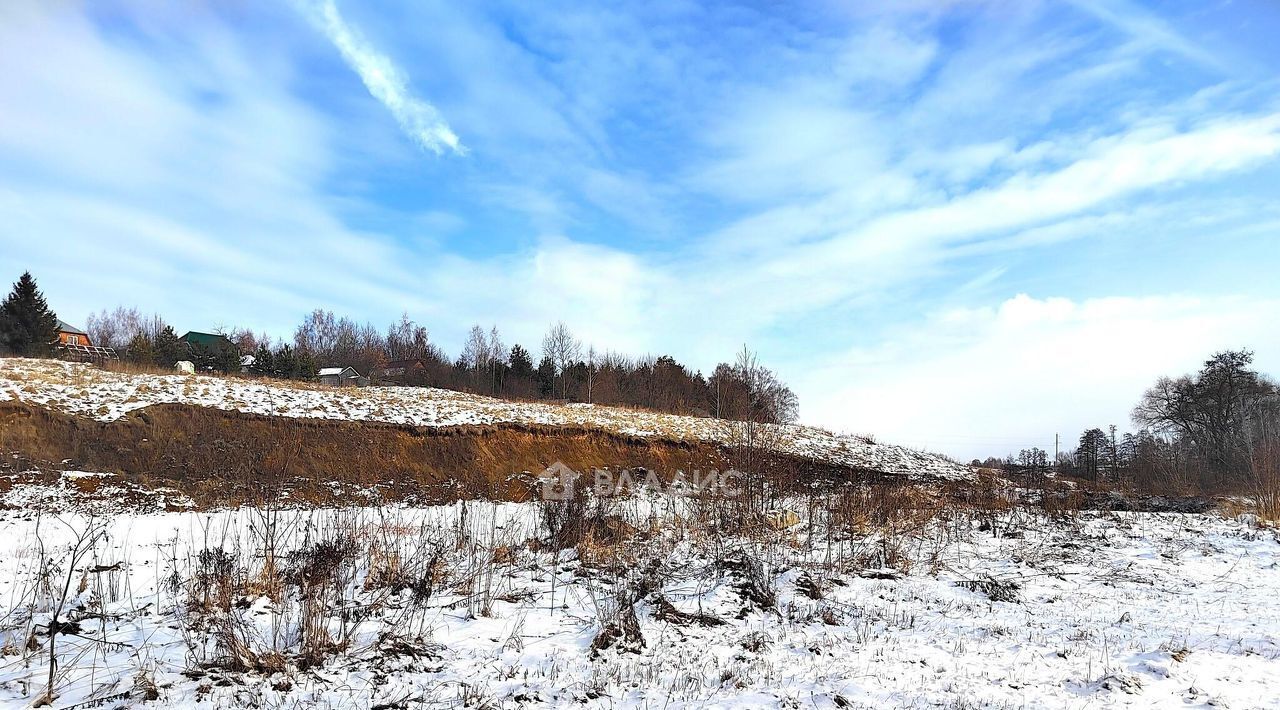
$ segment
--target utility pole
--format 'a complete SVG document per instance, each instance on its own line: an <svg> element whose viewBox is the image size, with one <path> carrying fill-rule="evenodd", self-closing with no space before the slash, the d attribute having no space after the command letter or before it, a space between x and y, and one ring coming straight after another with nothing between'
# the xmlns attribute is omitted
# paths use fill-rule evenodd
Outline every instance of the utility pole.
<svg viewBox="0 0 1280 710"><path fill-rule="evenodd" d="M1053 466L1056 471L1058 464L1059 456L1060 434L1055 432L1055 453L1053 461Z"/></svg>

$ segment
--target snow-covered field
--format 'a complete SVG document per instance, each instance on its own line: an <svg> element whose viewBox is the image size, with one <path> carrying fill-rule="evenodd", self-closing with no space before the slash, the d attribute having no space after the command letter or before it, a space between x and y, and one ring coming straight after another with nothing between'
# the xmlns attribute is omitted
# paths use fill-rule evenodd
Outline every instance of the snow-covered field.
<svg viewBox="0 0 1280 710"><path fill-rule="evenodd" d="M68 546L95 521L12 510L0 515L0 708L29 705L46 687L49 615L66 583L69 597L60 620L77 622L57 637L56 707L133 705L150 696L155 707L804 707L1276 707L1280 698L1280 545L1275 532L1213 515L1089 514L1058 523L1029 512L943 515L913 532L894 535L799 526L745 538L710 535L687 500L655 497L614 501L608 512L627 531L628 542L589 542L555 553L529 540L546 538L537 504L459 503L446 507L293 511L271 518L261 510L111 516L101 537L75 565L68 564ZM307 633L336 643L306 668L298 646ZM326 600L343 613L308 616L307 600ZM279 577L264 574L266 538L273 539ZM618 620L617 638L599 650L602 625ZM36 583L42 558L52 562L46 588ZM229 654L261 670L227 670ZM236 580L223 597L218 579Z"/></svg>
<svg viewBox="0 0 1280 710"><path fill-rule="evenodd" d="M515 402L432 388L387 387L333 389L286 382L185 375L137 375L105 371L85 365L48 360L0 359L0 401L17 400L103 421L115 420L134 410L159 403L185 404L273 416L382 422L432 427L513 423L531 425L579 426L638 436L732 443L736 428L716 419L661 414L605 406ZM914 477L961 479L970 476L969 469L934 455L805 426L776 427L768 438L783 452L840 465Z"/></svg>

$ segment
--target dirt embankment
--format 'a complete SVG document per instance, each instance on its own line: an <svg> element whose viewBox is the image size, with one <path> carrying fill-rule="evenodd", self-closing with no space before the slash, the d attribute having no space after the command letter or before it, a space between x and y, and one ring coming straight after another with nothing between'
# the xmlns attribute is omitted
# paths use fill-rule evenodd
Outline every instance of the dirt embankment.
<svg viewBox="0 0 1280 710"><path fill-rule="evenodd" d="M270 417L183 405L154 405L112 422L97 422L23 404L0 404L0 450L18 455L4 466L16 471L34 467L114 473L124 480L150 487L171 487L191 497L200 506L247 503L287 490L293 501L334 502L335 491L378 488L385 499L429 502L471 497L524 500L534 492L526 472L539 473L558 460L574 470L642 468L661 473L721 470L733 467L733 452L714 444L623 436L600 430L524 425L433 428L349 421ZM853 475L857 472L796 458L771 462L792 475Z"/></svg>

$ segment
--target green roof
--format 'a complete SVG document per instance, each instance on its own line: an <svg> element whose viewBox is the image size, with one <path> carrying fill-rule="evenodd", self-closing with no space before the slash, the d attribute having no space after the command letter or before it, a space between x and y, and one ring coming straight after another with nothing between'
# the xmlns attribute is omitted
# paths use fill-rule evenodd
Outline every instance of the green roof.
<svg viewBox="0 0 1280 710"><path fill-rule="evenodd" d="M193 331L189 331L180 338L192 346L201 346L212 349L225 348L235 348L234 344L224 335L213 334Z"/></svg>

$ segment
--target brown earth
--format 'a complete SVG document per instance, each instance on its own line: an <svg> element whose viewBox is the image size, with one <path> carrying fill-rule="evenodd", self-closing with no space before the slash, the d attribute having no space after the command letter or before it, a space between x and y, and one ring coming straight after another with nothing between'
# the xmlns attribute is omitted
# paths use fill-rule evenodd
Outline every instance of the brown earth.
<svg viewBox="0 0 1280 710"><path fill-rule="evenodd" d="M507 425L433 428L352 421L270 417L185 405L155 405L112 422L101 422L58 413L41 407L12 402L0 404L0 450L12 454L2 467L11 470L77 470L115 474L125 483L152 488L171 487L190 497L201 507L258 502L286 490L291 501L335 504L354 490L378 490L383 499L428 502L481 497L499 500L525 500L535 493L533 477L558 460L574 470L641 468L661 473L721 470L733 467L734 452L715 444L627 436L600 430L547 426ZM792 457L772 459L768 466L795 481L819 476L851 477L859 472Z"/></svg>

